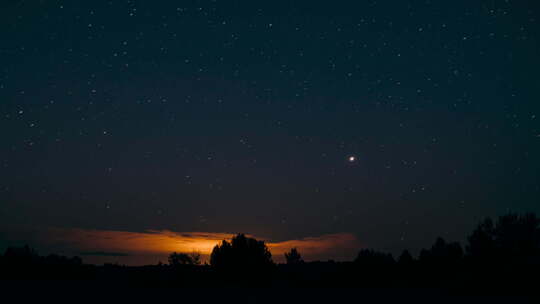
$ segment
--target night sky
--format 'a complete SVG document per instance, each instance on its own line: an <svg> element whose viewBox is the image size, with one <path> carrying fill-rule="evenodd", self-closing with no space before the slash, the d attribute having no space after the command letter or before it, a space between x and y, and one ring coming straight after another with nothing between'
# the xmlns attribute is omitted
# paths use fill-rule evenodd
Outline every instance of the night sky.
<svg viewBox="0 0 540 304"><path fill-rule="evenodd" d="M540 4L536 1L350 1L347 5L330 1L28 1L3 0L0 7L0 247L28 242L43 251L61 248L77 253L77 245L35 236L51 229L85 231L156 231L226 233L242 232L276 242L328 235L353 235L362 246L397 253L406 248L414 251L431 245L438 235L452 241L463 241L481 218L513 212L540 211Z"/></svg>

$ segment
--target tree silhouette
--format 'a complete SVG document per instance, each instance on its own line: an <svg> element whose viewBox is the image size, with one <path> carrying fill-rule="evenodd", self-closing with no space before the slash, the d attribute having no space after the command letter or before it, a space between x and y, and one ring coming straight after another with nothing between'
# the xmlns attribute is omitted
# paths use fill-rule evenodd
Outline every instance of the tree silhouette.
<svg viewBox="0 0 540 304"><path fill-rule="evenodd" d="M409 252L408 250L404 250L400 256L398 260L398 263L401 265L409 265L413 263L414 261L413 257L412 256Z"/></svg>
<svg viewBox="0 0 540 304"><path fill-rule="evenodd" d="M358 254L355 260L355 263L371 267L376 266L390 265L395 262L391 254L387 254L370 249L362 249Z"/></svg>
<svg viewBox="0 0 540 304"><path fill-rule="evenodd" d="M23 265L26 264L26 265L35 263L39 262L40 257L36 251L27 245L23 247L11 247L7 248L4 254L4 258L6 263L19 264Z"/></svg>
<svg viewBox="0 0 540 304"><path fill-rule="evenodd" d="M508 260L510 259L518 261L534 259L538 260L540 256L540 219L534 214L528 213L524 215L510 214L499 217L495 225L489 217L481 222L468 238L468 244L466 248L468 255L474 258L480 258L483 260L491 260L495 258Z"/></svg>
<svg viewBox="0 0 540 304"><path fill-rule="evenodd" d="M286 259L286 263L291 265L300 264L304 262L301 257L301 256L295 247L290 250L291 251L284 254L284 255Z"/></svg>
<svg viewBox="0 0 540 304"><path fill-rule="evenodd" d="M448 243L442 238L439 236L433 246L428 250L422 248L419 259L422 262L444 264L451 265L456 263L460 261L463 257L463 251L460 244L457 242Z"/></svg>
<svg viewBox="0 0 540 304"><path fill-rule="evenodd" d="M224 240L219 244L214 247L210 257L210 262L211 266L220 269L254 270L267 268L273 265L270 252L264 242L265 241L259 241L253 238L246 237L244 234L239 234L232 238L231 242Z"/></svg>
<svg viewBox="0 0 540 304"><path fill-rule="evenodd" d="M487 218L482 222L481 222L468 238L468 244L466 247L467 254L470 256L475 257L492 258L495 254L495 241L494 226L493 222L491 218Z"/></svg>
<svg viewBox="0 0 540 304"><path fill-rule="evenodd" d="M200 265L201 263L200 258L200 254L195 252L191 253L181 253L173 252L168 256L169 265L177 267L177 266L186 265Z"/></svg>
<svg viewBox="0 0 540 304"><path fill-rule="evenodd" d="M51 254L49 255L41 258L43 264L52 265L69 265L78 266L82 265L82 260L81 258L76 256L70 258L68 257L55 254Z"/></svg>

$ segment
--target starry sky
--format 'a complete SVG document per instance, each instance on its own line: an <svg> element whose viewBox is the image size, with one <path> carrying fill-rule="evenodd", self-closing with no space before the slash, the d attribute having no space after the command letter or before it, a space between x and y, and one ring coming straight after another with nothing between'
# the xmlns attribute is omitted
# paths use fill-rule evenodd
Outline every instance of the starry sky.
<svg viewBox="0 0 540 304"><path fill-rule="evenodd" d="M33 1L9 0L0 2L0 247L33 240L35 234L55 228L73 231L119 231L134 233L153 231L228 233L245 232L277 243L327 235L350 235L362 246L396 253L430 246L437 236L460 242L481 218L510 212L540 211L540 25L540 4L536 1L374 1L351 1L347 4L322 1ZM41 238L41 250L73 246Z"/></svg>

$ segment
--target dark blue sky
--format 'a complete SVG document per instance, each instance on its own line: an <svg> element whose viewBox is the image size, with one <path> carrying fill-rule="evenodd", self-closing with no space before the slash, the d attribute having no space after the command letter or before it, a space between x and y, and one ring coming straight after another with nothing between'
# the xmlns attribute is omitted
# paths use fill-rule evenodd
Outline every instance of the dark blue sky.
<svg viewBox="0 0 540 304"><path fill-rule="evenodd" d="M407 247L413 250L430 245L437 235L461 242L480 218L511 212L540 211L540 76L540 13L537 1L353 1L347 5L323 1L42 1L5 1L0 6L0 243L24 241L18 231L40 230L52 227L136 231L161 228L176 231L244 232L279 240L341 232L354 233L365 246L396 252Z"/></svg>

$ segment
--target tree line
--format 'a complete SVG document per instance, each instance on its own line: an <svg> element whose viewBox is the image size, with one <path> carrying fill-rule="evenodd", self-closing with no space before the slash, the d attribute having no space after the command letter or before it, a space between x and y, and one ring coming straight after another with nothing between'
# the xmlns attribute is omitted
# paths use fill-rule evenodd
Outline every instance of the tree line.
<svg viewBox="0 0 540 304"><path fill-rule="evenodd" d="M84 265L79 257L68 258L56 255L40 256L30 247L8 248L0 259L1 279L94 279L99 282L113 280L126 283L175 286L179 284L185 286L242 284L249 286L339 286L418 287L455 288L470 290L500 286L498 292L505 290L533 290L540 265L540 219L534 213L502 215L495 220L487 218L480 222L468 237L464 248L459 242L450 242L438 237L430 248L422 249L416 258L406 249L396 258L390 254L367 248L361 249L354 260L345 262L327 261L305 262L297 248L292 248L285 255L286 264L275 264L272 255L264 241L254 239L243 234L236 235L230 241L224 240L213 248L208 263L203 263L199 253L170 253L167 264L132 267L106 264L102 266Z"/></svg>

